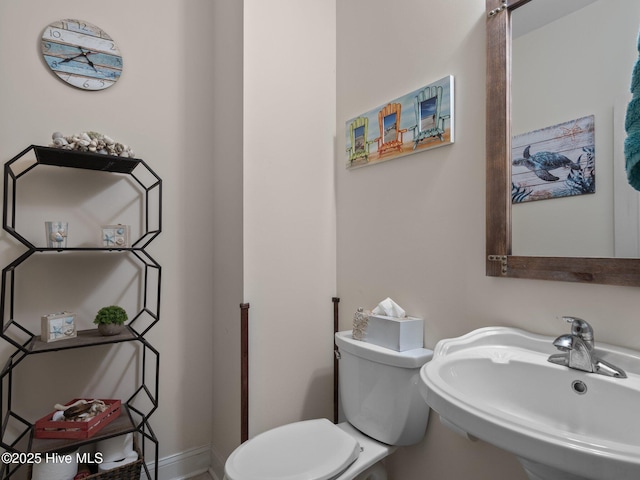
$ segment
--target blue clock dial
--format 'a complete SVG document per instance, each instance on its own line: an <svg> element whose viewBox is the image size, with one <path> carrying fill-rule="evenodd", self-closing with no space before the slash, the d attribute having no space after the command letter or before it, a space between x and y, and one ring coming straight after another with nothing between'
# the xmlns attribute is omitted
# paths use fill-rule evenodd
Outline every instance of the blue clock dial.
<svg viewBox="0 0 640 480"><path fill-rule="evenodd" d="M122 57L118 48L112 38L102 29L86 21L73 19L66 19L52 23L46 27L43 33L41 43L41 50L44 60L50 69L63 81L82 90L102 90L111 86L119 79L123 68Z"/></svg>

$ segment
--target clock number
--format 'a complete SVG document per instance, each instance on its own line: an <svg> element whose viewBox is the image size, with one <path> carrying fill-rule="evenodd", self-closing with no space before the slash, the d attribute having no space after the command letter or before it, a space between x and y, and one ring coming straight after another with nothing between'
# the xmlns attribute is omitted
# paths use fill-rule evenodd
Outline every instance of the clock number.
<svg viewBox="0 0 640 480"><path fill-rule="evenodd" d="M50 35L54 38L58 39L62 39L61 34L60 32L56 30L50 29Z"/></svg>
<svg viewBox="0 0 640 480"><path fill-rule="evenodd" d="M83 88L88 89L92 86L91 81L92 80L87 80L82 84ZM101 89L105 87L105 82L102 80L97 80L100 86L99 88L94 88L94 90L97 89Z"/></svg>
<svg viewBox="0 0 640 480"><path fill-rule="evenodd" d="M115 51L113 50L117 50L114 43L111 43L111 45L110 50Z"/></svg>
<svg viewBox="0 0 640 480"><path fill-rule="evenodd" d="M44 45L46 49L46 50L50 50L52 45L51 43L47 42L45 43L44 44Z"/></svg>
<svg viewBox="0 0 640 480"><path fill-rule="evenodd" d="M51 66L51 67L55 69L56 67L57 69L59 65L57 61L52 61Z"/></svg>

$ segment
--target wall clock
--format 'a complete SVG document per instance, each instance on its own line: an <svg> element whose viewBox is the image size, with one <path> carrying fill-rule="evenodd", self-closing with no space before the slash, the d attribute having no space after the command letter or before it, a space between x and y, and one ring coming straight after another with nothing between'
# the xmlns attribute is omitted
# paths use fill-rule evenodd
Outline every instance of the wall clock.
<svg viewBox="0 0 640 480"><path fill-rule="evenodd" d="M66 19L49 24L45 29L42 36L41 49L44 60L50 69L63 81L82 90L102 90L111 86L120 78L123 66L122 57L118 48L110 36L102 29L88 22L74 19Z"/></svg>

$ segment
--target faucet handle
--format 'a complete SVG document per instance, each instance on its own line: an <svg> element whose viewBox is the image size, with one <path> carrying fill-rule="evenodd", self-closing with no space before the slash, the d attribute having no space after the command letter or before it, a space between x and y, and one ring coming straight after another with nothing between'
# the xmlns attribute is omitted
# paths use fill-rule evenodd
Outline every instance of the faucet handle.
<svg viewBox="0 0 640 480"><path fill-rule="evenodd" d="M582 319L575 317L567 316L563 316L562 319L571 324L571 334L580 337L584 341L593 346L594 338L594 333L593 329L590 324L586 321Z"/></svg>

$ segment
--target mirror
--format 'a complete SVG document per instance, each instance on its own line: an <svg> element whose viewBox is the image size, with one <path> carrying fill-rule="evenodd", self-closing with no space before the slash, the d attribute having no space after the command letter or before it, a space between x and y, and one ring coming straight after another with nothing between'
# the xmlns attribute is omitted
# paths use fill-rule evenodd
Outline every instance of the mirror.
<svg viewBox="0 0 640 480"><path fill-rule="evenodd" d="M623 120L626 103L607 99L604 107L593 107L580 100L565 112L549 108L544 112L550 115L539 118L535 127L521 110L516 113L515 108L529 108L523 101L518 102L527 86L511 84L516 74L522 78L522 67L511 55L522 41L512 38L512 19L521 13L530 21L532 16L526 11L544 0L487 0L487 123L486 127L487 155L487 275L621 285L640 285L640 258L614 258L615 243L620 235L612 232L614 223L613 203L618 192L614 190L614 170L621 170L613 165L615 153L623 147L613 145L623 141L611 132L621 116ZM533 216L521 208L525 205L512 205L512 133L519 134L582 118L583 113L591 109L600 123L596 123L596 135L608 135L603 141L598 136L595 141L598 154L598 186L595 195L530 202L528 210L539 210ZM603 210L601 224L592 228L599 233L606 236L607 240L596 239L597 248L592 251L564 250L547 250L535 251L536 241L531 246L521 245L521 238L533 237L526 229L536 235L553 230L546 224L530 225L531 217L548 218L548 211L555 211L567 204L583 203L587 197L600 201L599 209ZM616 55L610 52L593 60L583 71L583 76L589 76L607 58ZM580 244L580 238L589 235L588 231L579 234L576 240L553 239L546 243L566 245ZM575 51L561 49L568 44L559 42L555 47L558 52L567 56L576 56ZM558 93L569 97L578 88L565 88ZM528 78L525 71L525 80L532 87L542 83ZM582 24L582 35L597 30ZM603 1L597 1L582 10L587 11ZM638 16L630 13L636 29ZM631 79L621 79L627 90ZM512 228L525 228L524 233L513 232ZM597 96L602 89L595 88L591 96ZM603 224L612 225L605 234ZM614 2L628 6L634 2ZM512 218L516 206L521 210ZM636 30L631 46L635 48ZM614 114L614 103L620 104ZM567 223L560 214L560 223ZM565 220L574 214L566 213ZM571 81L580 81L580 75ZM572 2L555 2L565 4Z"/></svg>
<svg viewBox="0 0 640 480"><path fill-rule="evenodd" d="M534 0L512 12L512 180L515 187L512 197L512 243L514 255L531 255L611 257L640 257L637 248L632 252L616 247L614 239L620 235L637 236L637 230L622 233L628 222L622 222L614 235L617 215L611 215L619 205L615 200L614 191L627 188L627 195L639 195L626 181L614 186L613 172L624 173L624 156L621 148L618 156L613 146L624 144L624 118L631 96L629 90L632 68L638 56L636 45L640 10L622 2L608 2L604 0ZM539 159L554 169L531 171ZM590 24L598 28L586 28Z"/></svg>

